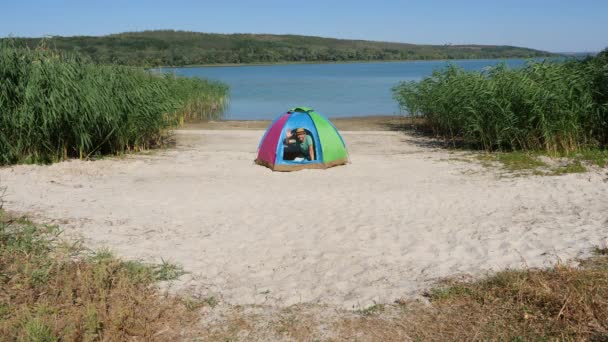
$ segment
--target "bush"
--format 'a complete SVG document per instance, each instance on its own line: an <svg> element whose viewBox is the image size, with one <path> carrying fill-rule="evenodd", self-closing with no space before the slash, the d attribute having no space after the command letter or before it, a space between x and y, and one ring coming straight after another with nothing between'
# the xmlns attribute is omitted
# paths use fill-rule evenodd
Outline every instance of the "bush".
<svg viewBox="0 0 608 342"><path fill-rule="evenodd" d="M93 154L113 154L131 150L140 150L162 143L167 128L174 127L186 118L210 118L222 116L228 88L223 84L197 79L177 78L171 75L156 75L137 68L112 65L99 65L91 63L76 55L63 55L41 48L34 50L16 48L8 41L0 45L0 165L21 162L52 162L71 157L86 158Z"/></svg>
<svg viewBox="0 0 608 342"><path fill-rule="evenodd" d="M418 82L403 82L393 88L393 95L403 109L413 116L421 117L434 133L453 142L465 142L487 150L545 150L549 152L561 152L575 151L588 147L605 146L607 142L608 74L608 59L605 52L599 56L586 61L542 62L529 63L522 69L509 69L505 64L479 72L466 72L461 68L451 65Z"/></svg>

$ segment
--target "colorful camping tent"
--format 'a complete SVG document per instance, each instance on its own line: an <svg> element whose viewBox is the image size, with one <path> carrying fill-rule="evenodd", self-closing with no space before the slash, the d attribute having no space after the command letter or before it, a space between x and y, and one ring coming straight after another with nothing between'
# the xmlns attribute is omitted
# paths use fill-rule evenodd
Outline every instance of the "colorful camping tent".
<svg viewBox="0 0 608 342"><path fill-rule="evenodd" d="M344 142L334 125L326 118L310 108L304 107L296 107L277 117L271 124L265 133L258 147L258 155L255 162L260 165L266 166L275 171L292 171L307 168L327 168L348 163L348 156ZM298 128L304 128L312 139L315 156L315 160L293 160L287 156L289 152L285 140L287 131L294 131Z"/></svg>

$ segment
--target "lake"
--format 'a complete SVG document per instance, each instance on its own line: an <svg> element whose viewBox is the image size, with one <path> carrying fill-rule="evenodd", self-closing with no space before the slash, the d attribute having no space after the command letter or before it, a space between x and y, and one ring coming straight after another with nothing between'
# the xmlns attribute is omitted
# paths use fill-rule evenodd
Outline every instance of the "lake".
<svg viewBox="0 0 608 342"><path fill-rule="evenodd" d="M208 78L221 81L230 85L230 104L225 117L232 120L255 119L271 119L291 108L297 106L311 107L328 117L345 117L375 115L395 115L400 113L397 103L392 99L391 88L401 81L412 80L419 80L431 74L433 70L445 67L449 61L407 61L401 62L350 63L336 64L300 64L244 66L165 68L161 70L183 76ZM449 62L460 66L467 70L479 70L504 62L513 67L520 67L527 61L522 59L510 59L508 60L454 60Z"/></svg>

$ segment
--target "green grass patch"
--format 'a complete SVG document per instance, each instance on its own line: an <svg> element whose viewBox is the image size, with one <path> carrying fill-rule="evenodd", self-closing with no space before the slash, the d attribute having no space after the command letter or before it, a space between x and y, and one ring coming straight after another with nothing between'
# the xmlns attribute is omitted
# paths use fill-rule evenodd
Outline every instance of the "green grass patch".
<svg viewBox="0 0 608 342"><path fill-rule="evenodd" d="M488 166L498 163L507 170L512 171L522 171L535 170L547 166L547 164L540 160L537 154L533 154L524 152L515 152L503 153L500 152L496 153L488 153L477 156L477 159L482 162L483 165Z"/></svg>
<svg viewBox="0 0 608 342"><path fill-rule="evenodd" d="M545 162L540 161L537 156L531 154L520 152L514 152L510 153L497 153L496 158L498 162L502 163L503 166L509 170L513 171L522 170L534 169L547 166Z"/></svg>
<svg viewBox="0 0 608 342"><path fill-rule="evenodd" d="M582 165L580 161L575 161L566 165L555 168L552 172L553 175L559 175L573 173L583 173L588 171L586 167Z"/></svg>
<svg viewBox="0 0 608 342"><path fill-rule="evenodd" d="M378 314L384 311L384 305L380 304L374 304L365 308L356 310L355 313L365 316L369 316Z"/></svg>
<svg viewBox="0 0 608 342"><path fill-rule="evenodd" d="M590 166L603 166L603 158L605 151L597 150L589 150L584 154L581 152L563 154L551 155L544 152L499 152L479 154L475 157L483 166L488 167L499 166L508 171L514 174L530 174L544 176L555 176L573 173L581 173L588 172ZM544 157L545 161L540 159Z"/></svg>
<svg viewBox="0 0 608 342"><path fill-rule="evenodd" d="M608 150L590 149L587 149L580 151L573 156L575 159L586 162L590 164L595 165L600 167L604 167L608 166Z"/></svg>
<svg viewBox="0 0 608 342"><path fill-rule="evenodd" d="M130 278L139 281L148 281L152 282L161 281L168 281L177 279L186 273L180 265L173 264L162 259L160 264L151 264L138 261L123 261L122 266L125 272L127 272ZM109 249L101 249L94 252L85 259L92 264L105 264L117 259Z"/></svg>
<svg viewBox="0 0 608 342"><path fill-rule="evenodd" d="M182 267L178 265L170 263L164 260L162 260L161 264L151 266L155 281L168 281L173 280L178 278L182 275L186 274Z"/></svg>
<svg viewBox="0 0 608 342"><path fill-rule="evenodd" d="M442 286L431 289L425 293L425 297L427 297L431 300L440 300L452 297L453 296L468 296L472 295L471 290L467 287L456 285L450 286Z"/></svg>

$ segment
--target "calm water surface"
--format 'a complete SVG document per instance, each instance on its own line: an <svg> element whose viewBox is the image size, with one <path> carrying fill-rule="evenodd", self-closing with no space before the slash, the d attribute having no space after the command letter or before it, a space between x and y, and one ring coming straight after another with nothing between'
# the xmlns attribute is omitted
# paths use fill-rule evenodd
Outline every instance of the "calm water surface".
<svg viewBox="0 0 608 342"><path fill-rule="evenodd" d="M433 70L447 66L448 61L410 61L404 62L328 64L300 64L256 66L171 68L162 70L190 77L202 77L221 81L230 85L230 105L226 114L226 119L272 119L289 108L300 106L310 107L329 117L339 117L400 114L398 106L391 96L391 88L401 81L418 80L431 74ZM509 60L464 60L450 61L468 70L478 70L504 62L513 67L521 67L527 60L517 59Z"/></svg>

